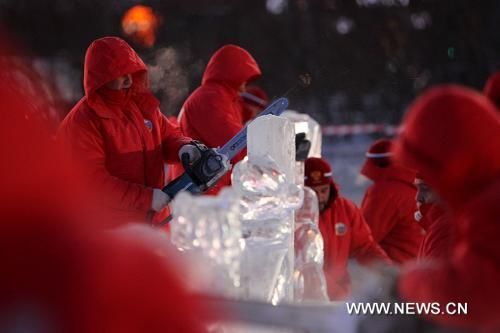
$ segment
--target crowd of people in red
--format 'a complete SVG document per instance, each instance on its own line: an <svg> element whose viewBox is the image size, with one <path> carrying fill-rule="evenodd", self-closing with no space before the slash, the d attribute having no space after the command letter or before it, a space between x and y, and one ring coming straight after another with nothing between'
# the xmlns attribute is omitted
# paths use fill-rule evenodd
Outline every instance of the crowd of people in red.
<svg viewBox="0 0 500 333"><path fill-rule="evenodd" d="M212 147L221 146L267 105L270 98L259 88L250 84L262 75L257 62L244 48L228 44L215 52L205 70L201 84L186 100L176 122L168 119L161 113L158 102L148 87L147 67L134 50L119 37L105 37L92 42L85 56L84 79L85 95L66 117L56 132L27 103L22 86L12 82L0 82L0 97L4 119L0 124L2 162L0 245L4 273L0 278L0 328L15 329L20 325L36 325L55 332L200 332L212 309L203 309L195 297L189 295L176 268L166 264L165 256L175 256L169 250L160 254L141 242L134 242L102 231L130 223L152 224L167 215L170 198L160 188L183 172L179 157L186 153L195 162L199 156L194 139ZM409 108L397 138L376 141L367 152L361 173L374 182L366 192L360 208L342 195L335 181L332 169L325 159L312 157L305 160L305 185L316 191L320 213L319 227L324 240L324 268L330 300L344 300L352 294L348 263L350 258L370 267L377 262L403 268L394 284L399 298L411 302L468 302L469 313L465 316L436 315L425 318L439 326L487 332L500 331L500 293L496 287L500 277L500 247L497 239L500 234L500 125L500 77L498 73L491 76L482 93L456 84L436 86L423 93ZM229 173L208 194L215 194L230 183ZM232 161L233 165L245 156L243 152ZM164 163L171 165L167 176Z"/></svg>

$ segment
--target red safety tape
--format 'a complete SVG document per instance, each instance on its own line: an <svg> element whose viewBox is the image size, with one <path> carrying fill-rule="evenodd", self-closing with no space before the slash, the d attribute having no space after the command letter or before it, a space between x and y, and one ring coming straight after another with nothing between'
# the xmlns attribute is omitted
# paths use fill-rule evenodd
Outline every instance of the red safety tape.
<svg viewBox="0 0 500 333"><path fill-rule="evenodd" d="M365 124L341 125L330 125L322 126L322 132L324 136L340 136L362 134L367 134L382 133L386 135L391 136L395 135L400 132L401 128L398 126L383 124L378 124L369 123Z"/></svg>

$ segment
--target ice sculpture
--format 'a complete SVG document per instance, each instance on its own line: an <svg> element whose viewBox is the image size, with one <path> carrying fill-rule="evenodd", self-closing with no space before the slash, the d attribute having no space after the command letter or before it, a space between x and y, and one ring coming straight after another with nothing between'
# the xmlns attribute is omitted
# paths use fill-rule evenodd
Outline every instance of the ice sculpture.
<svg viewBox="0 0 500 333"><path fill-rule="evenodd" d="M270 157L255 159L256 164L251 164L247 158L236 165L233 171L233 187L240 198L240 212L243 234L245 238L245 248L243 252L242 267L242 294L244 298L262 300L277 304L287 298L287 291L291 284L290 273L293 269L288 260L288 253L290 249L290 241L292 237L293 221L289 214L302 205L303 192L300 187L287 181L286 177L278 168L275 163Z"/></svg>
<svg viewBox="0 0 500 333"><path fill-rule="evenodd" d="M290 210L300 207L302 203L302 189L297 185L290 183L271 157L267 155L263 157L255 157L253 164L246 159L236 165L232 173L233 185L237 193L242 197L240 208L240 213L243 220L251 220L256 221L269 219L270 217L282 219L286 217Z"/></svg>
<svg viewBox="0 0 500 333"><path fill-rule="evenodd" d="M324 248L323 239L318 225L319 217L319 210L317 198L315 192L307 187L303 187L304 198L302 207L295 212L295 261L294 284L294 299L297 301L328 301L326 282L323 270L323 260Z"/></svg>
<svg viewBox="0 0 500 333"><path fill-rule="evenodd" d="M294 158L295 136L293 124L281 117L268 116L258 118L250 124L248 138L248 159L237 164L233 170L233 187L241 198L240 208L245 245L241 269L243 298L260 300L277 304L284 301L293 301L293 282L292 278L294 259L293 246L294 210L302 205L302 189L295 184L295 163Z"/></svg>
<svg viewBox="0 0 500 333"><path fill-rule="evenodd" d="M294 124L295 128L295 133L306 133L306 139L311 142L311 147L308 157L321 157L322 137L321 128L318 122L311 117L307 114L300 113L296 111L291 110L287 110L281 115L289 120Z"/></svg>
<svg viewBox="0 0 500 333"><path fill-rule="evenodd" d="M212 276L207 285L202 287L206 291L229 296L237 296L240 285L240 264L242 248L241 239L242 234L239 216L239 198L231 188L224 188L218 196L193 196L185 192L181 193L175 197L172 205L175 218L171 223L171 239L173 244L182 251L198 252L198 257L205 257L207 265L211 267Z"/></svg>
<svg viewBox="0 0 500 333"><path fill-rule="evenodd" d="M293 123L282 117L278 117L269 115L267 116L259 117L250 123L248 130L248 142L247 147L248 157L251 163L253 163L267 156L272 158L279 169L286 177L288 182L295 182L295 132Z"/></svg>
<svg viewBox="0 0 500 333"><path fill-rule="evenodd" d="M249 127L248 148L248 155L250 163L254 164L259 163L259 159L270 157L274 160L279 169L286 176L286 181L290 184L294 184L295 180L295 136L293 123L282 117L267 116L256 119ZM294 261L293 241L294 219L294 214L292 210L288 210L280 219L284 226L288 225L289 232L286 238L281 239L280 246L286 248L286 254L282 261L276 281L275 280L271 298L267 300L275 304L282 301L293 301L293 282L292 278ZM271 214L268 219L273 218Z"/></svg>

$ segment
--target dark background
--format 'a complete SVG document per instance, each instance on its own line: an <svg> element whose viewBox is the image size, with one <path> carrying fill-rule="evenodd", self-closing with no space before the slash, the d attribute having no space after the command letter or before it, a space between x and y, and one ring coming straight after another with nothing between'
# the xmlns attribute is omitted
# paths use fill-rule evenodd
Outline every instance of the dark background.
<svg viewBox="0 0 500 333"><path fill-rule="evenodd" d="M162 19L153 48L145 48L129 40L152 69L152 87L162 102L162 111L167 114L176 114L185 98L199 84L204 67L213 52L226 43L238 44L250 51L260 65L264 75L259 82L271 96L279 96L295 85L298 75L308 73L313 77L311 86L290 96L292 109L307 112L324 124L342 124L370 122L397 124L409 102L424 89L436 83L455 82L481 89L490 73L500 68L500 1L494 0L253 0L242 1L216 0L185 1L55 0L51 1L15 0L0 0L0 15L3 25L21 41L29 52L29 59L50 84L50 89L64 106L57 117L61 118L82 95L82 69L85 50L92 40L107 35L123 35L120 23L124 12L135 4L149 5ZM269 7L275 7L275 13L270 12Z"/></svg>

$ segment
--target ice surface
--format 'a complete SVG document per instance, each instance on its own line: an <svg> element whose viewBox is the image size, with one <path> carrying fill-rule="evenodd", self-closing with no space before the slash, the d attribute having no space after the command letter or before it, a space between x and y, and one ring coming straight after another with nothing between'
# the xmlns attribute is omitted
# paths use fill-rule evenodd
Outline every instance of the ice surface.
<svg viewBox="0 0 500 333"><path fill-rule="evenodd" d="M235 190L241 198L240 212L243 220L256 220L265 221L275 219L282 219L289 215L291 210L299 208L302 203L303 196L301 188L295 184L288 181L286 175L280 171L278 166L271 157L267 156L253 158L255 163L250 163L248 159L243 160L233 168L232 181Z"/></svg>
<svg viewBox="0 0 500 333"><path fill-rule="evenodd" d="M323 270L323 263L324 245L322 236L319 227L319 211L317 199L315 192L307 187L303 188L304 198L302 207L295 212L295 233L294 237L295 249L294 293L294 297L296 301L309 300L324 301L328 301L325 276Z"/></svg>
<svg viewBox="0 0 500 333"><path fill-rule="evenodd" d="M224 188L218 196L193 196L185 192L178 194L174 200L172 205L175 218L171 223L171 241L179 250L197 252L200 256L208 258L207 264L211 266L213 275L207 290L211 292L233 296L237 296L240 285L240 264L242 248L241 241L241 227L239 215L239 198L231 188Z"/></svg>
<svg viewBox="0 0 500 333"><path fill-rule="evenodd" d="M293 123L284 118L270 115L256 118L248 127L248 143L247 145L248 157L251 163L256 164L263 158L267 156L271 157L280 170L286 177L288 181L293 183L295 180L295 132Z"/></svg>

